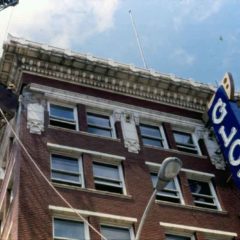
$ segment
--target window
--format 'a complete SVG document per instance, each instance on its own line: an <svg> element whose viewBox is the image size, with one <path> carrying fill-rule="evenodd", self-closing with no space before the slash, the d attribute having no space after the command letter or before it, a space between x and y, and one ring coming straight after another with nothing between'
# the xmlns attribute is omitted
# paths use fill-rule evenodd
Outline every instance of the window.
<svg viewBox="0 0 240 240"><path fill-rule="evenodd" d="M51 177L53 181L62 182L66 183L79 185L82 186L83 184L82 168L82 164L80 160L78 158L74 158L65 156L61 156L56 154L52 154L51 157Z"/></svg>
<svg viewBox="0 0 240 240"><path fill-rule="evenodd" d="M102 136L114 138L115 136L114 130L112 126L111 120L109 116L106 116L93 113L87 113L87 120L88 128L88 132L91 133Z"/></svg>
<svg viewBox="0 0 240 240"><path fill-rule="evenodd" d="M105 238L106 237L109 240L131 240L131 232L129 228L125 227L121 227L109 226L101 225L101 232Z"/></svg>
<svg viewBox="0 0 240 240"><path fill-rule="evenodd" d="M164 148L162 147L166 147L165 144L166 142L163 137L163 132L160 128L156 126L152 126L144 124L140 124L140 127L141 137L144 145L159 147Z"/></svg>
<svg viewBox="0 0 240 240"><path fill-rule="evenodd" d="M76 111L74 108L63 106L58 105L54 104L49 104L49 111L50 125L66 128L71 129L77 129L76 118Z"/></svg>
<svg viewBox="0 0 240 240"><path fill-rule="evenodd" d="M54 225L53 234L54 240L84 240L86 239L84 225L82 222L70 220L55 218L54 219Z"/></svg>
<svg viewBox="0 0 240 240"><path fill-rule="evenodd" d="M189 153L198 154L199 152L198 146L195 143L193 139L192 134L178 131L174 131L173 133L174 137L177 147L178 150L181 151L187 152Z"/></svg>
<svg viewBox="0 0 240 240"><path fill-rule="evenodd" d="M165 237L166 240L193 240L196 238L185 236L176 235L170 234L166 234Z"/></svg>
<svg viewBox="0 0 240 240"><path fill-rule="evenodd" d="M211 181L205 182L207 181L202 181L190 179L188 179L189 184L192 195L194 200L194 204L197 206L206 208L215 209L219 209L219 207L220 207L218 203L217 198L213 185Z"/></svg>
<svg viewBox="0 0 240 240"><path fill-rule="evenodd" d="M170 202L179 203L183 203L183 199L181 193L180 187L179 185L178 178L176 177L170 181L162 191L158 191L156 197L157 200L160 200ZM157 178L157 173L151 173L151 177L153 185L154 186L156 186Z"/></svg>
<svg viewBox="0 0 240 240"><path fill-rule="evenodd" d="M95 186L96 189L106 191L118 193L124 193L125 195L125 190L123 178L123 174L121 165L115 165L103 163L95 162L93 164L93 171Z"/></svg>

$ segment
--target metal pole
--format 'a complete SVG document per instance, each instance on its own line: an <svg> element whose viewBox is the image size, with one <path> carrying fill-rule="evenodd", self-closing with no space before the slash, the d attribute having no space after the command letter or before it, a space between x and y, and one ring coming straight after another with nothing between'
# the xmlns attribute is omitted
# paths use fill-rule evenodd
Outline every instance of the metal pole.
<svg viewBox="0 0 240 240"><path fill-rule="evenodd" d="M140 240L140 236L142 231L143 226L145 222L145 220L151 207L154 200L155 200L156 192L157 194L157 189L155 189L152 194L148 202L143 214L140 222L138 227L136 235L135 240Z"/></svg>
<svg viewBox="0 0 240 240"><path fill-rule="evenodd" d="M129 10L129 14L131 19L132 25L136 38L138 46L140 52L141 58L143 62L144 67L147 69L148 69L144 55L142 46L141 45L139 37L137 32L135 23L132 15L131 10Z"/></svg>

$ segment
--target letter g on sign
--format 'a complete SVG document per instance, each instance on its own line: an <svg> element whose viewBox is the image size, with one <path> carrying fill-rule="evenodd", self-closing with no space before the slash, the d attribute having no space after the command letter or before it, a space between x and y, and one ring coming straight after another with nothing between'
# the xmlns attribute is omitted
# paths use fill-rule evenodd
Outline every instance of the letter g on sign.
<svg viewBox="0 0 240 240"><path fill-rule="evenodd" d="M221 98L219 98L213 109L212 114L212 120L214 124L220 124L224 119L227 114L226 105L227 104L223 102ZM220 115L221 116L217 116L217 111L219 111Z"/></svg>

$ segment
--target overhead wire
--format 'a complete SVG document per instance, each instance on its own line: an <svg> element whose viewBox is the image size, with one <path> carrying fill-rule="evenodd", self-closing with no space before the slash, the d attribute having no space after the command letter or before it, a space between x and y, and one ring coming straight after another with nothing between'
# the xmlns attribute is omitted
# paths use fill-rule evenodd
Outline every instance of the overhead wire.
<svg viewBox="0 0 240 240"><path fill-rule="evenodd" d="M2 109L0 107L0 112L10 129L19 144L28 157L30 161L31 161L33 165L37 170L43 178L52 189L60 198L69 208L73 210L76 215L85 223L96 233L104 240L109 240L104 236L91 224L89 222L86 218L82 216L82 214L73 207L62 195L53 185L44 174L39 167L35 161L32 157L27 149L24 145L23 143L18 136L10 123L7 119Z"/></svg>

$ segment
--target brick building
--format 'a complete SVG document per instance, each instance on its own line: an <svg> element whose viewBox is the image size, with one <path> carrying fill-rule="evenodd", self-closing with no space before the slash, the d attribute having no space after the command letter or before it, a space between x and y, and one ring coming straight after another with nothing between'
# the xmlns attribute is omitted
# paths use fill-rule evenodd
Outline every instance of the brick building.
<svg viewBox="0 0 240 240"><path fill-rule="evenodd" d="M152 70L139 69L133 66L71 52L11 37L5 44L0 67L0 82L5 85L14 84L16 93L19 97L19 105L11 124L28 152L25 152L7 124L2 126L0 155L1 175L2 180L0 197L1 227L1 240L89 239L99 240L102 238L75 214L76 209L90 224L108 239L133 240L141 217L152 192L157 173L164 159L170 156L181 158L183 165L180 174L170 182L164 190L158 193L144 225L141 239L146 240L227 240L238 239L240 232L240 195L233 183L212 133L203 119L206 111L206 105L214 91L210 86L179 78L173 75L160 74ZM50 182L75 209L68 207L50 186L30 160L33 159Z"/></svg>

